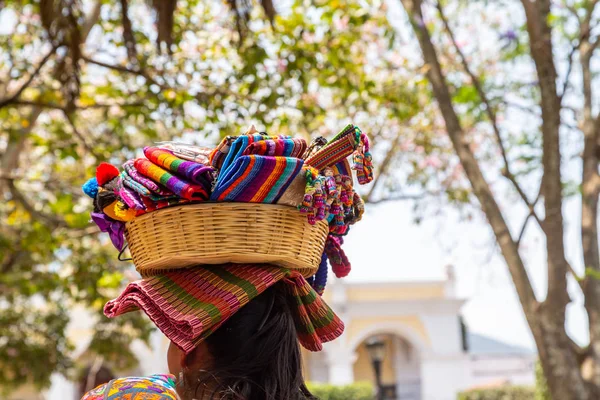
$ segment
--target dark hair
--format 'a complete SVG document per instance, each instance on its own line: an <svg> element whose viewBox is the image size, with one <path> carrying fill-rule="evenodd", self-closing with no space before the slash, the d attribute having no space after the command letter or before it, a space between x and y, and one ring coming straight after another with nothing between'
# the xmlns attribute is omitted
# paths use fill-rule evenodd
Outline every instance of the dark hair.
<svg viewBox="0 0 600 400"><path fill-rule="evenodd" d="M183 391L183 398L216 399L239 400L301 400L316 399L306 388L302 374L301 355L295 326L291 311L290 297L286 295L286 288L281 282L271 287L244 306L211 335L207 337L206 343L213 361L209 371L195 371L184 368Z"/></svg>

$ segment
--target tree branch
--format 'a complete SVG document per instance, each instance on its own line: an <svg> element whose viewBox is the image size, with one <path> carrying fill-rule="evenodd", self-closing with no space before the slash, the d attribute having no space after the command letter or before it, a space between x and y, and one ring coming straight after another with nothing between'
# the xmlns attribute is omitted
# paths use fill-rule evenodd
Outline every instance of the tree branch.
<svg viewBox="0 0 600 400"><path fill-rule="evenodd" d="M546 236L546 246L548 265L548 293L546 301L556 310L564 310L569 301L567 290L566 274L568 269L565 257L564 238L564 223L562 211L561 155L560 148L561 104L557 89L557 73L553 57L552 30L548 23L548 18L550 14L550 0L539 0L535 2L528 0L521 0L525 13L531 53L536 69L541 96L540 105L542 116L541 130L542 134L542 163L543 167L542 188L542 195L544 199L545 215L542 228Z"/></svg>
<svg viewBox="0 0 600 400"><path fill-rule="evenodd" d="M387 172L389 166L393 158L396 153L396 149L399 144L401 137L399 133L394 139L389 150L386 155L383 161L379 165L378 172L372 185L366 197L367 201L370 202L380 180Z"/></svg>
<svg viewBox="0 0 600 400"><path fill-rule="evenodd" d="M79 139L84 148L88 153L92 155L97 159L103 159L95 151L92 146L88 145L86 138L80 133L75 124L72 114L64 110L63 113L65 117L69 123L74 133Z"/></svg>
<svg viewBox="0 0 600 400"><path fill-rule="evenodd" d="M37 210L18 189L12 180L10 180L6 183L13 199L19 204L31 215L32 219L42 221L43 223L57 227L63 227L67 225L64 220L59 219L50 214L47 214Z"/></svg>
<svg viewBox="0 0 600 400"><path fill-rule="evenodd" d="M531 217L533 217L535 213L533 211L541 196L541 188L537 196L532 205L532 209L529 212L523 224L519 234L518 238L516 242L518 248L519 247L523 237L526 230L526 228Z"/></svg>
<svg viewBox="0 0 600 400"><path fill-rule="evenodd" d="M5 106L16 100L27 87L31 84L33 80L39 73L45 64L49 61L52 56L60 46L52 46L52 49L44 56L35 69L30 75L26 81L19 87L15 93L8 97L4 99L0 99L0 108Z"/></svg>
<svg viewBox="0 0 600 400"><path fill-rule="evenodd" d="M113 64L106 63L98 60L93 59L87 56L83 55L82 59L89 63L93 64L109 69L129 74L140 76L146 79L150 84L154 84L158 86L163 90L165 86L160 84L150 76L147 72L142 69L135 69Z"/></svg>
<svg viewBox="0 0 600 400"><path fill-rule="evenodd" d="M376 200L372 200L367 198L366 202L370 204L378 204L386 202L394 201L409 200L420 200L426 197L430 196L436 193L432 193L424 192L426 193L412 194L402 194L392 195L388 197L384 197Z"/></svg>
<svg viewBox="0 0 600 400"><path fill-rule="evenodd" d="M516 244L512 238L507 224L476 159L468 142L453 105L448 85L439 62L437 52L432 42L431 37L423 18L422 7L422 0L401 0L409 16L410 21L418 39L427 68L427 76L445 122L448 135L464 169L466 175L495 235L496 240L505 259L510 272L526 316L530 320L535 317L535 308L538 303L529 278Z"/></svg>
<svg viewBox="0 0 600 400"><path fill-rule="evenodd" d="M136 101L129 103L115 103L111 104L105 103L98 103L81 106L76 105L74 110L83 110L99 108L104 108L117 107L126 108L141 107L145 106L145 102L141 101ZM65 112L68 111L66 107L62 105L54 103L46 103L38 101L22 100L16 100L12 102L11 101L10 105L21 106L30 106L37 107L45 109L53 109L60 110Z"/></svg>
<svg viewBox="0 0 600 400"><path fill-rule="evenodd" d="M479 78L471 69L464 54L456 42L455 36L451 28L440 1L438 0L436 6L445 29L459 58L464 70L470 78L473 85L477 92L480 99L485 106L485 110L489 119L500 150L504 165L503 175L509 180L521 198L526 204L536 221L541 224L540 218L536 214L532 204L517 181L515 176L511 171L507 153L501 135L497 120L497 116L495 111L484 90Z"/></svg>

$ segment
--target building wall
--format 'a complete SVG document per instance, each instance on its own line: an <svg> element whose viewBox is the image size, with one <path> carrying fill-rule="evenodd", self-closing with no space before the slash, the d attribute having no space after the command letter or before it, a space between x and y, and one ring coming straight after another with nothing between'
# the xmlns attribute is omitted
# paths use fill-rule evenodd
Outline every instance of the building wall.
<svg viewBox="0 0 600 400"><path fill-rule="evenodd" d="M470 356L470 368L471 372L470 379L470 385L474 387L504 384L532 386L535 385L535 364L537 356L534 354L522 354L508 355L497 354L499 355L477 356Z"/></svg>
<svg viewBox="0 0 600 400"><path fill-rule="evenodd" d="M366 381L375 384L375 378L372 363L365 342L362 342L356 350L356 360L353 366L354 378L355 381ZM393 336L389 335L385 335L382 339L385 344L386 355L382 363L382 374L381 378L383 384L395 384L397 378L394 363L394 356L397 351L394 345Z"/></svg>

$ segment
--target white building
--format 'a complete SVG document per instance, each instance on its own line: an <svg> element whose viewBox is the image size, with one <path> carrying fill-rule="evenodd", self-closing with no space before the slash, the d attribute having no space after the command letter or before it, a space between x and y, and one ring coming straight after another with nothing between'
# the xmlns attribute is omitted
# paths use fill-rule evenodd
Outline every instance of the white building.
<svg viewBox="0 0 600 400"><path fill-rule="evenodd" d="M369 339L376 337L385 342L386 354L382 366L382 382L397 400L455 400L458 392L469 388L507 384L534 385L535 352L502 343L486 337L468 333L461 322L460 311L465 301L455 297L453 275L449 269L448 279L437 281L387 282L379 283L346 283L340 280L329 283L324 298L344 321L346 326L344 334L334 342L325 345L324 351L315 353L303 351L306 379L315 382L326 382L339 385L360 381L375 381L373 369L365 344ZM152 340L152 350L139 343L134 344L140 357L140 367L134 371L119 371L115 375L147 375L166 371L166 356L168 341L157 331ZM69 400L77 398L77 384L56 375L51 388L42 396L23 389L9 400ZM77 312L68 333L77 346L76 357L83 364L94 362L85 351L91 335L91 322L84 312Z"/></svg>

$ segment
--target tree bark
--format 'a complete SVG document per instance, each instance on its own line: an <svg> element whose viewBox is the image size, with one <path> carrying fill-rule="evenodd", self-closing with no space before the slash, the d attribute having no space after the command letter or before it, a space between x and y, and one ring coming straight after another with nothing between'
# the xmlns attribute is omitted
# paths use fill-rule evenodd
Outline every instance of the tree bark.
<svg viewBox="0 0 600 400"><path fill-rule="evenodd" d="M597 221L598 197L600 193L600 177L598 173L598 141L600 137L599 128L596 123L598 116L594 117L592 108L593 102L591 63L594 47L589 41L590 21L593 7L581 25L580 60L582 75L582 84L584 99L582 131L584 135L584 149L582 159L582 197L581 234L583 258L586 271L582 286L585 297L585 307L588 314L590 338L589 355L588 365L593 366L584 372L584 377L590 381L596 386L600 388L600 283L589 271L600 272L600 258L598 240L598 228Z"/></svg>

